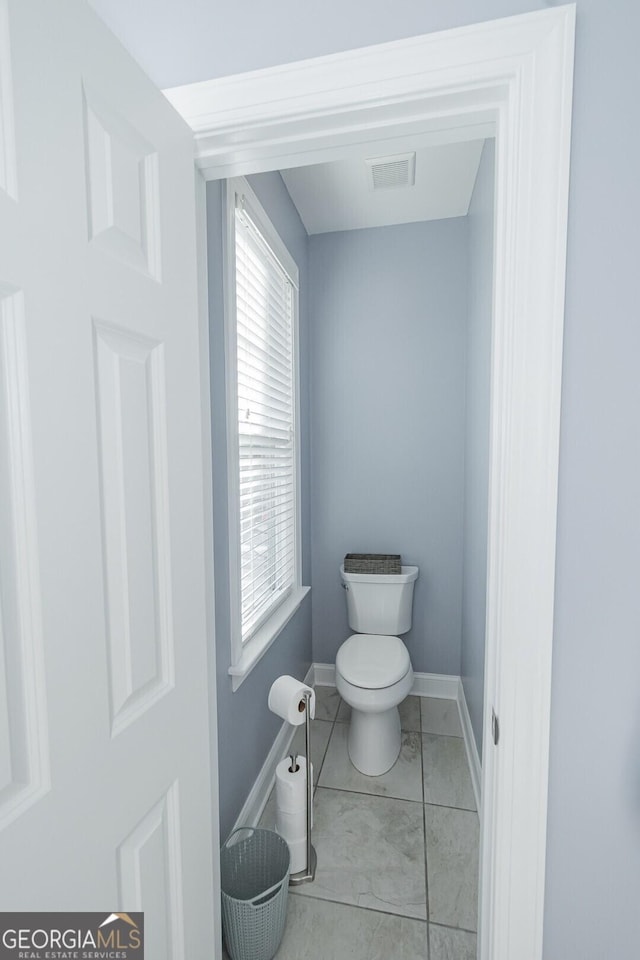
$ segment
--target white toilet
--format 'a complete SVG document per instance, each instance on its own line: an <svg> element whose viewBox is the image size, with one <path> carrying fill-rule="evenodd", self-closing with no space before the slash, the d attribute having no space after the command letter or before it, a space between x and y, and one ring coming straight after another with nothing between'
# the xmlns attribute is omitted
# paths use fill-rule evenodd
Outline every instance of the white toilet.
<svg viewBox="0 0 640 960"><path fill-rule="evenodd" d="M349 756L355 767L365 775L379 776L391 768L399 755L401 744L401 732L398 705L409 694L413 684L413 671L408 651L398 634L406 633L411 628L413 590L419 571L416 566L401 566L401 575L348 574L341 565L341 578L346 592L349 626L358 632L349 637L339 648L336 659L336 686L340 695L352 708L348 740Z"/></svg>

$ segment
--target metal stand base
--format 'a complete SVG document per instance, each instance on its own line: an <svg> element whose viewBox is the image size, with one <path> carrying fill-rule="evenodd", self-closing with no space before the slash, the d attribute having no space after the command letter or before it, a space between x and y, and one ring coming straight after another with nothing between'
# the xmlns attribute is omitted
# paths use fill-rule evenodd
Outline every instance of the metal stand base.
<svg viewBox="0 0 640 960"><path fill-rule="evenodd" d="M310 712L311 692L306 690L304 694L305 726L306 758L306 869L289 876L289 885L294 886L306 882L312 882L315 878L317 859L316 852L311 842L312 796L313 788L311 766L311 721Z"/></svg>
<svg viewBox="0 0 640 960"><path fill-rule="evenodd" d="M312 882L315 878L317 859L315 848L311 845L311 854L309 868L290 875L289 880L289 886L296 886L306 882Z"/></svg>

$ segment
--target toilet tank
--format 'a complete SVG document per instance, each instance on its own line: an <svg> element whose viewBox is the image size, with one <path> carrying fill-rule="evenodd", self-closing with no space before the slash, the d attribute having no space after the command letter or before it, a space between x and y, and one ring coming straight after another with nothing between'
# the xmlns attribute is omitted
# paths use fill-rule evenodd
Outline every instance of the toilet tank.
<svg viewBox="0 0 640 960"><path fill-rule="evenodd" d="M410 629L412 620L412 604L414 584L418 576L419 568L415 566L402 566L400 574L393 575L345 573L343 564L340 569L341 577L346 594L349 625L355 632L393 636L405 633Z"/></svg>

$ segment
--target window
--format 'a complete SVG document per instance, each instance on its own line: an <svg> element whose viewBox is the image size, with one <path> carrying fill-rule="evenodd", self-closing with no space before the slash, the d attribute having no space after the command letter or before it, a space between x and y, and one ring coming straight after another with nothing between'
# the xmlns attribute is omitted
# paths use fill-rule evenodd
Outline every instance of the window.
<svg viewBox="0 0 640 960"><path fill-rule="evenodd" d="M298 269L250 188L242 180L228 182L228 230L227 375L231 598L232 610L232 676L244 677L297 608L306 590L300 587L298 465L297 344Z"/></svg>

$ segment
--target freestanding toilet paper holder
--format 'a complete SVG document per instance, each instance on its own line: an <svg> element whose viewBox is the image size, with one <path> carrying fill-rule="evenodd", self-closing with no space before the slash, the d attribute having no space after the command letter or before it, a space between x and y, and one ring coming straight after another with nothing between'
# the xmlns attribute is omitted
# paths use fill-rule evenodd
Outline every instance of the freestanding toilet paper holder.
<svg viewBox="0 0 640 960"><path fill-rule="evenodd" d="M306 834L307 848L306 869L290 875L289 884L293 886L308 882L312 882L315 878L317 859L316 851L311 842L312 788L311 757L310 708L311 694L308 690L304 692L305 707L305 722L306 766Z"/></svg>

